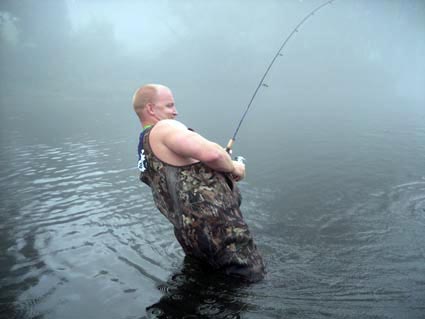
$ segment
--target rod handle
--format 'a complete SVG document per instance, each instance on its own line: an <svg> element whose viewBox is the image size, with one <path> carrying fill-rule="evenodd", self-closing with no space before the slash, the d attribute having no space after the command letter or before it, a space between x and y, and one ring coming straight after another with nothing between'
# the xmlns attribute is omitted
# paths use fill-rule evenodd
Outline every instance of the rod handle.
<svg viewBox="0 0 425 319"><path fill-rule="evenodd" d="M231 154L232 147L235 140L232 138L231 138L228 143L225 149L227 153Z"/></svg>

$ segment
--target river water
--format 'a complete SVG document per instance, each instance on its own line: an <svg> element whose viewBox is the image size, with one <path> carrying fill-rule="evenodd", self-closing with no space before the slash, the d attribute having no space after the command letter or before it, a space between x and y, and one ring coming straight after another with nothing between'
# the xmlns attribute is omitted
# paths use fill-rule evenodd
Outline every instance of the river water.
<svg viewBox="0 0 425 319"><path fill-rule="evenodd" d="M46 98L34 97L3 98L4 114L8 120L2 130L1 177L1 318L218 318L419 318L424 314L425 282L425 161L425 108L412 104L403 108L400 115L389 112L368 112L368 122L356 121L341 135L336 134L339 127L306 127L301 133L294 127L307 122L308 114L286 119L287 132L293 132L285 141L271 140L263 146L260 136L271 134L266 130L251 135L260 137L248 141L241 135L241 145L248 159L248 178L240 184L244 199L242 209L267 266L267 276L262 282L246 286L203 273L193 261L185 260L169 224L153 205L149 189L138 181L136 162L137 128L128 110L122 115L104 112L93 122L87 112L97 100L70 99L66 101L60 96ZM75 112L54 112L57 103L86 105ZM123 101L108 101L111 111ZM68 125L67 121L74 121L71 114L79 118L78 125ZM258 153L249 150L252 143L260 145ZM322 110L321 118L328 119L330 115ZM127 121L133 125L112 125Z"/></svg>
<svg viewBox="0 0 425 319"><path fill-rule="evenodd" d="M163 59L152 59L136 72L129 65L127 83L122 79L123 73L110 75L103 68L96 76L99 82L85 82L83 90L58 85L62 78L52 82L13 85L4 77L1 97L0 144L0 319L132 318L425 318L425 128L424 63L424 8L421 2L380 2L374 5L362 1L336 3L308 26L312 32L300 32L272 71L241 128L233 152L247 157L247 178L239 184L243 195L242 211L266 264L267 274L263 281L248 285L203 271L195 261L185 258L170 225L154 206L149 188L138 181L136 152L140 127L131 107L131 96L138 86L147 82L159 82L169 85L174 91L181 121L223 146L227 143L250 95L276 48L276 33L289 33L291 27L313 7L308 3L282 2L287 11L298 10L271 35L262 37L262 46L250 41L265 30L257 30L260 21L269 29L281 21L280 14L264 20L271 10L260 7L250 13L257 24L256 30L238 34L247 46L245 51L228 45L237 41L222 29L223 44L211 29L208 14L191 22L209 30L204 47L189 36L185 46L176 45ZM209 14L225 23L231 17L220 15L211 1ZM187 30L176 29L175 36L184 42ZM345 22L358 28L342 28ZM281 3L270 1L279 11ZM108 80L101 83L103 72Z"/></svg>

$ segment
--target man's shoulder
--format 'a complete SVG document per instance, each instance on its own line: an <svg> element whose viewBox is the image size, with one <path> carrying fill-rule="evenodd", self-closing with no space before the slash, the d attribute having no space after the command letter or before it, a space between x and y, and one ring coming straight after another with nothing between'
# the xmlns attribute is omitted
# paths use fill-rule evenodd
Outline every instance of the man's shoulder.
<svg viewBox="0 0 425 319"><path fill-rule="evenodd" d="M165 119L156 123L152 129L151 134L152 137L158 142L164 140L162 139L167 139L171 136L175 136L179 135L188 131L186 126L182 123L178 121L171 119Z"/></svg>
<svg viewBox="0 0 425 319"><path fill-rule="evenodd" d="M165 119L160 121L155 125L155 129L158 131L168 130L170 129L183 130L187 130L187 127L182 123L176 120L172 119Z"/></svg>

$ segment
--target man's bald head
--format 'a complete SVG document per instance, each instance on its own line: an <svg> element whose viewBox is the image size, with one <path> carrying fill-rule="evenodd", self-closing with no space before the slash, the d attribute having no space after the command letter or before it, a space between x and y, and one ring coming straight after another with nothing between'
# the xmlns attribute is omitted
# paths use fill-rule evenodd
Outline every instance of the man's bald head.
<svg viewBox="0 0 425 319"><path fill-rule="evenodd" d="M150 124L154 124L160 120L169 118L174 119L178 114L174 104L173 94L169 88L160 84L148 84L139 88L133 95L133 108L143 125Z"/></svg>
<svg viewBox="0 0 425 319"><path fill-rule="evenodd" d="M167 87L163 85L157 84L147 84L138 89L135 93L133 97L133 105L135 112L139 115L144 108L148 103L156 103L158 95L159 95L161 90L166 90L170 91L171 90Z"/></svg>

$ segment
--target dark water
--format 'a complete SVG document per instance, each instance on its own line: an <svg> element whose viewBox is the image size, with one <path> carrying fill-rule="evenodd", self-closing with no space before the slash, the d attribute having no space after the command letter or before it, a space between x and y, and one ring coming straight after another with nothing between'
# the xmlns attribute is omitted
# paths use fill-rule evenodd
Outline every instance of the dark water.
<svg viewBox="0 0 425 319"><path fill-rule="evenodd" d="M273 141L263 146L262 155L250 151L251 141L239 142L249 156L248 169L253 172L240 185L244 196L243 211L266 262L268 274L264 281L248 286L203 272L193 261L185 259L168 223L154 208L149 190L139 183L134 165L138 128L129 110L110 115L110 111L123 100L109 101L95 123L84 115L95 101L73 99L66 101L61 97L33 98L3 97L3 115L7 120L2 130L1 175L1 318L239 318L421 318L425 312L425 231L425 148L425 108L413 103L400 111L405 116L396 116L391 112L368 112L368 123L354 121L344 136L337 136L334 128L305 128L302 133L292 126L286 129L294 135L283 142ZM52 104L61 103L84 106L67 114L46 106L47 100ZM79 119L74 126L66 123L71 114ZM322 110L321 118L325 120L332 115ZM310 115L306 114L295 117L302 122ZM130 127L117 124L131 122ZM31 110L33 102L40 107Z"/></svg>
<svg viewBox="0 0 425 319"><path fill-rule="evenodd" d="M102 2L105 16L122 18L133 26L127 28L142 33L143 23L165 22L157 26L155 42L145 34L144 43L152 46L143 55L120 57L120 46L108 47L112 38L102 37L109 29L97 21L84 31L74 34L66 50L47 55L43 46L25 44L1 63L1 76L0 143L0 318L41 318L45 319L112 318L425 318L425 77L425 8L422 1L339 1L319 13L288 45L281 60L274 67L242 127L234 151L247 157L247 177L241 184L244 216L264 257L268 274L263 281L248 286L204 271L192 260L185 258L166 219L155 209L149 189L139 182L136 166L139 125L131 107L131 95L141 83L160 82L173 88L182 122L225 146L254 89L281 40L304 15L321 2L269 1L266 6L256 2L208 2L207 7L193 2L173 7L170 2L149 3L148 10L136 10L132 1L113 8L113 2ZM81 1L67 1L72 13L97 11L99 3L93 0L86 9ZM132 12L144 12L143 18L134 23ZM39 35L45 46L57 43ZM90 33L97 26L102 32Z"/></svg>

